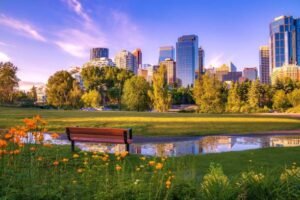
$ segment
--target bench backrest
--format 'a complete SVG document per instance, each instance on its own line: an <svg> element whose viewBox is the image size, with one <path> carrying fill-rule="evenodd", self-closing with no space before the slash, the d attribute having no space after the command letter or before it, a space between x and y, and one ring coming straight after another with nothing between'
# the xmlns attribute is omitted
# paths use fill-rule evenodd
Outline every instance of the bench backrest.
<svg viewBox="0 0 300 200"><path fill-rule="evenodd" d="M132 139L132 136L131 129L113 128L92 128L74 127L67 127L66 130L69 140L73 140L73 138L112 138L110 139L119 138L124 138L124 140L131 139Z"/></svg>

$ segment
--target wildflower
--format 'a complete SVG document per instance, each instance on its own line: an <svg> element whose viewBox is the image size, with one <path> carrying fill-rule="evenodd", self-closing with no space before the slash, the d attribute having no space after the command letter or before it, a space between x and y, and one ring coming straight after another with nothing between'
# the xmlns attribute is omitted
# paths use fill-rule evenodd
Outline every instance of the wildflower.
<svg viewBox="0 0 300 200"><path fill-rule="evenodd" d="M77 170L78 173L82 173L84 170L80 168L78 169Z"/></svg>
<svg viewBox="0 0 300 200"><path fill-rule="evenodd" d="M120 155L121 154L117 151L116 150L115 155L116 157Z"/></svg>
<svg viewBox="0 0 300 200"><path fill-rule="evenodd" d="M41 156L37 158L38 161L42 161L43 160L43 156L42 158Z"/></svg>
<svg viewBox="0 0 300 200"><path fill-rule="evenodd" d="M5 148L7 146L7 142L4 140L0 139L0 148Z"/></svg>
<svg viewBox="0 0 300 200"><path fill-rule="evenodd" d="M48 148L52 147L52 144L48 143L44 143L43 146L46 147L50 147Z"/></svg>
<svg viewBox="0 0 300 200"><path fill-rule="evenodd" d="M30 151L34 151L32 152L36 151L36 148L35 147L30 147Z"/></svg>
<svg viewBox="0 0 300 200"><path fill-rule="evenodd" d="M155 167L155 169L159 170L162 169L163 165L162 163L157 163Z"/></svg>
<svg viewBox="0 0 300 200"><path fill-rule="evenodd" d="M13 151L13 154L16 155L20 153L20 151L21 150L17 149Z"/></svg>
<svg viewBox="0 0 300 200"><path fill-rule="evenodd" d="M145 166L144 165L140 165L140 168L144 168Z"/></svg>
<svg viewBox="0 0 300 200"><path fill-rule="evenodd" d="M121 166L117 165L115 166L117 167L115 167L117 171L119 171L123 168Z"/></svg>
<svg viewBox="0 0 300 200"><path fill-rule="evenodd" d="M58 166L59 165L59 161L54 161L53 164L54 166Z"/></svg>
<svg viewBox="0 0 300 200"><path fill-rule="evenodd" d="M93 160L94 159L98 159L100 157L97 155L92 155Z"/></svg>
<svg viewBox="0 0 300 200"><path fill-rule="evenodd" d="M52 133L51 136L52 139L56 139L60 137L60 135L56 133Z"/></svg>
<svg viewBox="0 0 300 200"><path fill-rule="evenodd" d="M138 167L137 166L136 171L140 171L140 168Z"/></svg>
<svg viewBox="0 0 300 200"><path fill-rule="evenodd" d="M88 165L88 162L86 161L83 162L84 165Z"/></svg>
<svg viewBox="0 0 300 200"><path fill-rule="evenodd" d="M69 159L65 158L63 158L62 161L63 162L65 163L69 161Z"/></svg>
<svg viewBox="0 0 300 200"><path fill-rule="evenodd" d="M77 154L73 154L73 158L78 158L80 156Z"/></svg>
<svg viewBox="0 0 300 200"><path fill-rule="evenodd" d="M171 181L169 180L167 180L165 184L166 184L166 188L169 189L171 185Z"/></svg>
<svg viewBox="0 0 300 200"><path fill-rule="evenodd" d="M252 160L249 160L249 162L252 162Z"/></svg>
<svg viewBox="0 0 300 200"><path fill-rule="evenodd" d="M128 155L128 151L123 151L125 152L121 152L120 155L123 159L124 158Z"/></svg>
<svg viewBox="0 0 300 200"><path fill-rule="evenodd" d="M147 163L151 166L154 166L155 165L155 161L149 161L149 163Z"/></svg>
<svg viewBox="0 0 300 200"><path fill-rule="evenodd" d="M75 184L78 182L75 180L73 180L72 183Z"/></svg>
<svg viewBox="0 0 300 200"><path fill-rule="evenodd" d="M102 161L104 161L104 162L108 160L108 157L103 156L102 158L101 156Z"/></svg>
<svg viewBox="0 0 300 200"><path fill-rule="evenodd" d="M118 160L120 160L122 158L118 156L117 159Z"/></svg>
<svg viewBox="0 0 300 200"><path fill-rule="evenodd" d="M140 157L140 160L144 160L142 161L146 160L146 157L142 156L144 157Z"/></svg>
<svg viewBox="0 0 300 200"><path fill-rule="evenodd" d="M139 178L138 180L137 178L134 183L136 185L140 182Z"/></svg>
<svg viewBox="0 0 300 200"><path fill-rule="evenodd" d="M10 133L8 133L4 135L5 140L6 139L9 139L13 137L14 136Z"/></svg>

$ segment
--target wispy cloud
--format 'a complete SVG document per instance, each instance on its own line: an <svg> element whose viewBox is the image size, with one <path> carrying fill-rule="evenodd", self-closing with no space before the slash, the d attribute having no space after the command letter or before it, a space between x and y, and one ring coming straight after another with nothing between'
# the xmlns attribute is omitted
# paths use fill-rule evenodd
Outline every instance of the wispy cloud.
<svg viewBox="0 0 300 200"><path fill-rule="evenodd" d="M0 24L4 25L5 26L18 31L18 33L22 34L26 36L39 41L45 42L47 41L45 37L40 34L33 26L25 22L20 21L6 16L2 14L0 16Z"/></svg>
<svg viewBox="0 0 300 200"><path fill-rule="evenodd" d="M10 59L8 55L2 52L0 52L0 62L6 62L10 61Z"/></svg>
<svg viewBox="0 0 300 200"><path fill-rule="evenodd" d="M70 8L78 15L82 18L87 22L90 22L91 20L91 19L85 10L84 10L82 5L79 0L65 0Z"/></svg>

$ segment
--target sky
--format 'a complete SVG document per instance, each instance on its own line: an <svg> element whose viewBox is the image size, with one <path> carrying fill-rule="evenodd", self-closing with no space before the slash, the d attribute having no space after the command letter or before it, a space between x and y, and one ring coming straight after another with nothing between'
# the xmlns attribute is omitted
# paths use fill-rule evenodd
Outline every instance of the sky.
<svg viewBox="0 0 300 200"><path fill-rule="evenodd" d="M18 76L22 81L41 82L46 83L50 75L59 70L65 70L73 66L80 66L89 60L89 49L93 47L109 47L110 56L113 60L115 54L124 49L132 51L136 48L142 48L144 64L157 64L160 46L171 45L175 46L178 37L187 34L198 34L199 44L205 51L205 67L218 66L224 63L232 62L240 69L247 67L258 67L259 63L258 50L261 45L269 44L269 24L276 17L283 15L291 15L296 18L300 17L300 0L294 0L26 0L0 0L0 62L11 61L19 68Z"/></svg>

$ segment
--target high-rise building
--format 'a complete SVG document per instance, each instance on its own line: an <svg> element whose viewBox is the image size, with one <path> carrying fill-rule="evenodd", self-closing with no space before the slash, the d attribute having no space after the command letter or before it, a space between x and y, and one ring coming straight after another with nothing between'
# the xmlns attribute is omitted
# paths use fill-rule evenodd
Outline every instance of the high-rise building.
<svg viewBox="0 0 300 200"><path fill-rule="evenodd" d="M178 40L176 44L176 75L180 82L182 86L187 87L189 84L190 86L194 84L195 74L195 69L197 69L199 65L198 52L198 36L194 35L185 35L183 36L178 38Z"/></svg>
<svg viewBox="0 0 300 200"><path fill-rule="evenodd" d="M198 50L199 65L198 71L199 69L199 74L203 74L204 72L204 63L205 53L202 47L201 46Z"/></svg>
<svg viewBox="0 0 300 200"><path fill-rule="evenodd" d="M176 81L176 62L173 60L169 58L165 59L164 61L160 62L160 65L164 65L166 67L167 75L167 83L171 85L175 83Z"/></svg>
<svg viewBox="0 0 300 200"><path fill-rule="evenodd" d="M246 79L251 80L256 80L257 78L257 73L258 75L257 70L257 68L255 67L251 67L253 68L244 68L243 73L243 75Z"/></svg>
<svg viewBox="0 0 300 200"><path fill-rule="evenodd" d="M140 67L141 69L142 67L142 53L141 49L137 48L139 49L135 49L132 53L134 55L135 59L135 64L139 70Z"/></svg>
<svg viewBox="0 0 300 200"><path fill-rule="evenodd" d="M237 70L237 69L236 65L231 62L230 63L230 72L236 72Z"/></svg>
<svg viewBox="0 0 300 200"><path fill-rule="evenodd" d="M285 64L299 64L300 58L300 18L295 19L291 16L281 16L274 19L274 21L270 25L270 48L271 66L272 72L276 68L284 65Z"/></svg>
<svg viewBox="0 0 300 200"><path fill-rule="evenodd" d="M168 58L175 60L174 59L174 47L172 46L162 46L164 47L160 47L159 50L159 60L158 64L159 63L163 61Z"/></svg>
<svg viewBox="0 0 300 200"><path fill-rule="evenodd" d="M90 60L91 60L104 57L107 58L109 58L109 49L107 48L92 48L90 51Z"/></svg>
<svg viewBox="0 0 300 200"><path fill-rule="evenodd" d="M102 58L97 58L90 61L84 64L83 67L92 66L96 66L101 68L104 67L115 67L115 63L112 60L112 59L104 57L100 57Z"/></svg>
<svg viewBox="0 0 300 200"><path fill-rule="evenodd" d="M137 73L137 68L134 55L130 52L126 50L122 50L122 51L118 53L115 57L115 63L118 68L126 69L135 73L136 75Z"/></svg>
<svg viewBox="0 0 300 200"><path fill-rule="evenodd" d="M269 46L261 46L259 49L259 75L261 83L268 84L270 84L270 51Z"/></svg>
<svg viewBox="0 0 300 200"><path fill-rule="evenodd" d="M286 64L281 67L274 68L271 78L272 85L273 84L275 84L278 79L282 79L286 77L288 77L295 81L300 81L300 66L293 64Z"/></svg>

